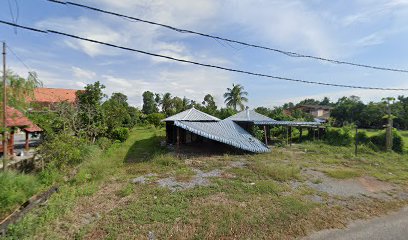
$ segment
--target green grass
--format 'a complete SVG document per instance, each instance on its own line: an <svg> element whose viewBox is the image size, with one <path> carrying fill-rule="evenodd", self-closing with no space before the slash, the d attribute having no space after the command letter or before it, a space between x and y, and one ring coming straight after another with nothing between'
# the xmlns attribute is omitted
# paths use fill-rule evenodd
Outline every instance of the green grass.
<svg viewBox="0 0 408 240"><path fill-rule="evenodd" d="M367 175L405 187L408 181L408 156L399 154L375 152L368 148L361 147L359 156L355 157L351 147L339 147L329 146L321 142L298 144L286 148L274 147L271 153L251 155L224 155L208 157L199 156L180 159L160 146L160 141L164 140L164 131L153 128L135 128L126 143L114 145L105 152L95 152L92 158L82 164L80 170L73 181L63 183L60 192L51 197L47 205L30 213L20 222L11 228L10 239L83 239L145 239L150 231L154 232L157 239L292 239L306 235L310 231L344 226L350 219L362 218L383 213L401 206L401 202L385 202L368 199L345 199L348 207L314 203L307 197L319 194L323 197L327 197L306 185L302 185L295 189L290 185L294 182L302 184L306 179L301 170L306 168L319 169L331 177L338 179L344 179ZM190 181L195 174L192 168L197 168L205 172L220 168L225 172L219 177L210 179L211 185L173 192L152 182L145 184L130 184L131 179L150 173L158 174L151 181L167 177L173 177L179 181ZM84 211L94 211L102 216L96 221L87 225L78 216L85 214L77 209ZM245 162L247 166L240 168L229 168L231 161ZM323 179L313 178L308 180L320 184Z"/></svg>
<svg viewBox="0 0 408 240"><path fill-rule="evenodd" d="M361 172L354 169L349 169L341 168L339 169L327 169L323 170L327 175L333 178L340 179L346 179L358 177L362 175L362 173Z"/></svg>
<svg viewBox="0 0 408 240"><path fill-rule="evenodd" d="M40 189L39 179L32 175L20 174L10 171L7 172L0 172L0 220L13 210L26 201Z"/></svg>

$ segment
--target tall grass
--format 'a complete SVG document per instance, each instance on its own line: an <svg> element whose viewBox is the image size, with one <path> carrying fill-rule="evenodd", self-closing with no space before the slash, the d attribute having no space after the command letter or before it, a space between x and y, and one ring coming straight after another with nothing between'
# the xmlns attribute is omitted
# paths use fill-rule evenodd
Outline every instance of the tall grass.
<svg viewBox="0 0 408 240"><path fill-rule="evenodd" d="M5 172L0 172L0 216L1 220L5 215L24 202L38 191L40 187L38 180L35 176L24 174L20 174L10 171Z"/></svg>

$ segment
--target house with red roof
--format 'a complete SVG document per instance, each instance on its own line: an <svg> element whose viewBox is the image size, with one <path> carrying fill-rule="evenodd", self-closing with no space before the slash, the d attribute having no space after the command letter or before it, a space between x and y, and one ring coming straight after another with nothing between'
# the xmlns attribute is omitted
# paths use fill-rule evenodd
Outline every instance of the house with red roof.
<svg viewBox="0 0 408 240"><path fill-rule="evenodd" d="M38 109L46 107L50 109L53 109L58 103L65 102L72 104L75 104L77 101L77 97L76 93L83 90L55 88L35 88L34 90L34 94L33 99L28 99L28 100L35 109Z"/></svg>

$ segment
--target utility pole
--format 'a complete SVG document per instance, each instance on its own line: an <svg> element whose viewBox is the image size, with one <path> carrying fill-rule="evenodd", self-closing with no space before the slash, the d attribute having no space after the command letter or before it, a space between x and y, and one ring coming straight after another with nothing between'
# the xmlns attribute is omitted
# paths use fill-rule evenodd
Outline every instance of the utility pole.
<svg viewBox="0 0 408 240"><path fill-rule="evenodd" d="M6 121L7 117L6 115L7 103L7 98L6 79L6 44L7 43L3 42L3 120L3 143L2 141L3 147L3 171L6 171L7 167L7 152L8 148L7 145L8 141L7 136L7 125Z"/></svg>

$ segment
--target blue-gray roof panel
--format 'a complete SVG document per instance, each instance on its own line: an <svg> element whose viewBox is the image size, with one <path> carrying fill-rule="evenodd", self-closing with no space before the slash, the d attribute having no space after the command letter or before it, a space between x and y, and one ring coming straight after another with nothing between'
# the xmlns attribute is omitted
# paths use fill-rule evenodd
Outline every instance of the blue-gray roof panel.
<svg viewBox="0 0 408 240"><path fill-rule="evenodd" d="M271 122L276 121L268 117L258 113L254 110L251 110L247 109L227 118L226 120L230 120L240 122L254 122L258 121L267 122Z"/></svg>
<svg viewBox="0 0 408 240"><path fill-rule="evenodd" d="M194 108L193 108L186 110L175 115L169 117L161 121L167 122L165 121L198 121L196 122L203 121L219 121L221 120L217 118L206 113L200 111Z"/></svg>
<svg viewBox="0 0 408 240"><path fill-rule="evenodd" d="M216 122L198 122L176 121L174 122L175 126L182 128L200 136L205 137L209 139L227 144L240 149L256 153L269 152L270 150L267 146L255 138L242 128L238 125L232 121L226 120Z"/></svg>

